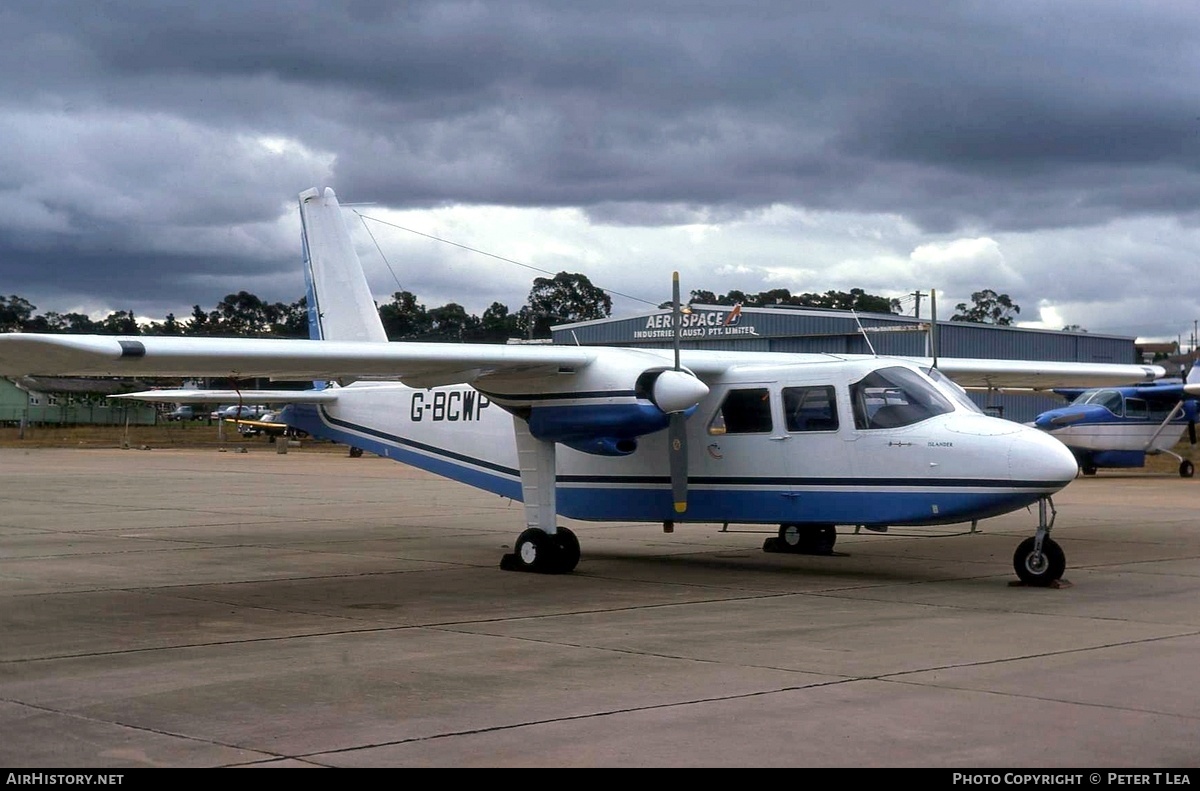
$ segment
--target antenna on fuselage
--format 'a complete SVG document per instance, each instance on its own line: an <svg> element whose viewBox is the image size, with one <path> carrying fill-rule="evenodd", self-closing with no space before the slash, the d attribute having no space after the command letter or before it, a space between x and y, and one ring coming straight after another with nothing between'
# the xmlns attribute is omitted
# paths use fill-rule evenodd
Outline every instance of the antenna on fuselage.
<svg viewBox="0 0 1200 791"><path fill-rule="evenodd" d="M873 346L868 335L859 318L857 313L854 309L850 309L855 320L859 330L863 337L872 355L872 356L879 357Z"/></svg>
<svg viewBox="0 0 1200 791"><path fill-rule="evenodd" d="M930 295L931 315L929 336L930 340L930 351L932 359L932 368L937 368L937 357L938 353L937 342L937 328L936 289L931 288Z"/></svg>

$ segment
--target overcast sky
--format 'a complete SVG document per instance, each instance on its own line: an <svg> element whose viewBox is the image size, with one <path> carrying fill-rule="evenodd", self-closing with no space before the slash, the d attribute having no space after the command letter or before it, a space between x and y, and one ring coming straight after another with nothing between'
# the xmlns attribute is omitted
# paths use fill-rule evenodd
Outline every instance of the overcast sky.
<svg viewBox="0 0 1200 791"><path fill-rule="evenodd" d="M382 220L551 272L581 272L615 295L614 316L640 312L670 296L670 271L679 269L683 290L865 290L894 297L937 289L939 317L982 288L1007 293L1021 308L1020 321L1131 336L1189 340L1200 311L1200 5L1190 1L824 2L631 2L207 1L180 3L7 0L0 13L0 294L18 294L45 311L184 316L241 289L289 303L303 294L296 194L311 186L330 186L369 221L347 213L374 291L382 302L404 287L430 308L454 301L479 314L494 300L518 309L539 273L376 222Z"/></svg>

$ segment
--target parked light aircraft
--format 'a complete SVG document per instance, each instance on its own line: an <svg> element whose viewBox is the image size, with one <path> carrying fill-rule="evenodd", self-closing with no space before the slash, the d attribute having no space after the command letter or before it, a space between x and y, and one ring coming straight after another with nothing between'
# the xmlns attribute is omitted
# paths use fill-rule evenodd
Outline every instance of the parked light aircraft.
<svg viewBox="0 0 1200 791"><path fill-rule="evenodd" d="M1192 365L1185 382L1156 382L1120 387L1106 387L1085 389L1055 388L1055 392L1073 399L1069 405L1041 413L1033 422L1035 426L1057 437L1073 452L1084 475L1094 475L1099 468L1129 468L1144 467L1146 455L1166 454L1178 460L1180 477L1191 478L1194 474L1194 463L1172 451L1187 428L1190 443L1195 446L1197 413L1200 408L1200 366Z"/></svg>
<svg viewBox="0 0 1200 791"><path fill-rule="evenodd" d="M301 192L300 201L312 336L310 340L12 334L0 336L0 374L251 377L342 382L307 391L149 391L136 396L158 401L285 403L284 420L294 428L407 463L524 503L525 528L500 564L507 570L571 572L581 556L574 531L557 525L557 514L586 521L660 521L668 531L680 523L749 523L779 525L763 549L784 552L830 553L840 524L886 531L888 526L970 523L1037 503L1040 523L1014 554L1014 570L1026 584L1051 585L1065 570L1065 553L1049 536L1055 518L1051 497L1076 477L1076 460L1061 442L1036 428L985 415L966 397L961 385L1042 388L1152 380L1164 372L1157 366L940 359L934 361L849 355L733 352L680 349L678 279L674 283L675 349L388 342L333 190Z"/></svg>

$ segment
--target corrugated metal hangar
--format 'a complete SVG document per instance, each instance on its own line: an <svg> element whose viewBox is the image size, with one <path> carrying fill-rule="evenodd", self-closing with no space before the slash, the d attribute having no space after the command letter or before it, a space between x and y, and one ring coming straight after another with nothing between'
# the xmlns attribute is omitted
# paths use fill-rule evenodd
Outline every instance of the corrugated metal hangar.
<svg viewBox="0 0 1200 791"><path fill-rule="evenodd" d="M805 353L872 354L930 357L930 322L909 316L857 313L839 310L781 307L769 308L692 305L690 314L684 317L683 340L684 347L734 351L763 351ZM938 357L1125 363L1140 363L1134 338L1079 332L1053 331L963 322L938 321L935 334ZM553 343L661 348L672 347L671 310L665 309L626 318L604 319L553 327ZM1029 395L973 392L974 401L991 413L1022 422L1032 421L1038 413L1064 404L1063 398L1050 394Z"/></svg>

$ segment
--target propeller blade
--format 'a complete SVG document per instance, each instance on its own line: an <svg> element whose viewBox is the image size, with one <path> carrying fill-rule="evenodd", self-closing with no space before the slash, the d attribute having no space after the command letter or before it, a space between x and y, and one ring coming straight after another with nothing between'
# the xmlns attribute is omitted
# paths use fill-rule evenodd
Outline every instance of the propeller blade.
<svg viewBox="0 0 1200 791"><path fill-rule="evenodd" d="M677 371L681 369L680 354L682 331L682 314L680 298L679 274L676 270L673 274L672 292L673 292L672 300L673 314L672 321L673 333L674 367Z"/></svg>
<svg viewBox="0 0 1200 791"><path fill-rule="evenodd" d="M670 415L668 440L669 444L669 466L674 509L676 513L685 513L687 506L687 494L688 482L687 457L686 416L681 412L672 411ZM682 313L680 301L679 273L675 271L672 278L672 291L674 368L677 372L681 370L680 355L682 332Z"/></svg>
<svg viewBox="0 0 1200 791"><path fill-rule="evenodd" d="M669 448L670 474L674 509L676 513L684 513L687 507L688 473L685 415L681 413L674 413L670 415L669 432Z"/></svg>

